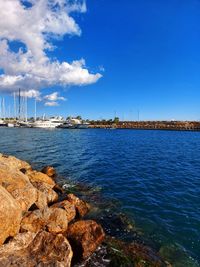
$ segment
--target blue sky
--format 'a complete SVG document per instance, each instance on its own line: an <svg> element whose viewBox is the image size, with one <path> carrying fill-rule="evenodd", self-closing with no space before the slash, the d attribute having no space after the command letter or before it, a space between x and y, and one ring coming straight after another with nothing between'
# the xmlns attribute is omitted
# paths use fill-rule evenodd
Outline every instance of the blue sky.
<svg viewBox="0 0 200 267"><path fill-rule="evenodd" d="M38 102L38 115L46 114L51 115L59 114L64 116L81 114L85 118L95 119L104 118L112 118L115 114L122 119L137 119L137 114L139 109L141 120L163 119L200 120L200 106L199 102L200 96L200 15L200 2L196 0L185 1L171 0L166 1L154 0L142 0L138 1L130 0L87 0L87 12L83 14L71 14L82 31L81 36L72 36L66 35L53 42L57 49L47 52L49 57L56 58L61 62L65 60L69 62L85 58L86 66L90 73L100 73L104 76L96 82L83 86L69 86L63 87L54 85L49 88L42 89L41 93L46 95L58 91L60 96L65 97L67 101L59 101L59 106L52 107L44 106L44 102ZM33 99L29 99L29 115L33 115ZM6 94L6 105L12 106L12 99Z"/></svg>

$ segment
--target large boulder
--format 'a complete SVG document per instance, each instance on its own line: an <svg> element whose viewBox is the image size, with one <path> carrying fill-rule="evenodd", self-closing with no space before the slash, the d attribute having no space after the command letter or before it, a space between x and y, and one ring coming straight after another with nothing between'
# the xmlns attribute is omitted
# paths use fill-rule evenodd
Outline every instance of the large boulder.
<svg viewBox="0 0 200 267"><path fill-rule="evenodd" d="M1 185L15 198L17 202L20 206L23 211L26 211L34 204L38 197L37 190L30 182L27 176L18 170L14 168L14 169L6 164L0 161L0 185Z"/></svg>
<svg viewBox="0 0 200 267"><path fill-rule="evenodd" d="M64 209L56 208L45 208L47 209L42 211L38 210L35 210L31 212L28 212L23 218L21 224L21 231L28 231L37 233L39 231L43 229L45 229L49 232L54 233L63 233L67 231L68 225L67 214L65 210Z"/></svg>
<svg viewBox="0 0 200 267"><path fill-rule="evenodd" d="M0 245L4 243L4 242L8 237L12 237L16 235L19 232L21 219L22 217L22 212L20 207L17 203L15 199L1 186L0 187Z"/></svg>
<svg viewBox="0 0 200 267"><path fill-rule="evenodd" d="M89 212L90 208L89 204L75 196L74 194L68 194L67 196L67 200L72 204L75 206L77 213L79 217L83 217Z"/></svg>
<svg viewBox="0 0 200 267"><path fill-rule="evenodd" d="M0 266L27 267L27 266L32 267L38 266L47 267L51 266L60 267L70 267L73 254L71 247L67 239L61 234L55 235L46 231L42 231L37 234L31 233L29 232L20 234L13 240L7 244L3 245L0 249Z"/></svg>
<svg viewBox="0 0 200 267"><path fill-rule="evenodd" d="M64 209L66 211L67 215L68 222L71 222L76 216L76 209L74 205L67 200L64 200L62 201L54 204L50 207L55 207Z"/></svg>
<svg viewBox="0 0 200 267"><path fill-rule="evenodd" d="M19 170L23 169L24 170L31 170L31 165L26 162L16 158L16 157L4 155L5 154L0 154L0 163L2 163L10 167L14 170L14 169Z"/></svg>
<svg viewBox="0 0 200 267"><path fill-rule="evenodd" d="M102 242L104 239L105 235L103 230L101 226L94 221L93 220L89 220L85 221L81 220L82 221L78 221L73 224L69 226L67 234L69 240L74 252L76 259L81 259L81 258L85 259L89 257L97 248Z"/></svg>
<svg viewBox="0 0 200 267"><path fill-rule="evenodd" d="M27 174L28 177L31 182L39 182L47 184L52 188L55 186L55 182L52 178L45 174L41 172L35 171L28 171Z"/></svg>

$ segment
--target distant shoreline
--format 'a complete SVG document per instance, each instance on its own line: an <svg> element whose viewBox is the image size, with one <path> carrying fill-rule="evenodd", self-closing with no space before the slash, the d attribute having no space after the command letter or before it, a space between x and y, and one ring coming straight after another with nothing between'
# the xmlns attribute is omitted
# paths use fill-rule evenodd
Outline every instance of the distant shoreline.
<svg viewBox="0 0 200 267"><path fill-rule="evenodd" d="M196 121L120 121L116 123L105 123L107 122L102 123L102 121L94 121L96 122L91 122L91 124L89 128L93 128L98 129L98 128L103 129L124 129L145 130L160 130L179 131L200 131L200 122Z"/></svg>
<svg viewBox="0 0 200 267"><path fill-rule="evenodd" d="M85 120L88 125L87 129L118 129L123 130L127 129L138 130L157 130L178 131L200 131L200 121L125 121L105 120ZM5 120L5 123L9 124L10 122L11 124L15 122L14 120ZM1 127L6 127L2 125L1 125ZM83 129L85 129L84 126Z"/></svg>

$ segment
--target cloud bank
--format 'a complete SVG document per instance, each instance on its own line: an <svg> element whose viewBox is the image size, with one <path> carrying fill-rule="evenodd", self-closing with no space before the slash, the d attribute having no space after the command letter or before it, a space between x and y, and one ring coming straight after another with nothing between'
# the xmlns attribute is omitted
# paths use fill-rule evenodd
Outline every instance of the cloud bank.
<svg viewBox="0 0 200 267"><path fill-rule="evenodd" d="M86 5L84 1L78 0L29 0L25 1L19 0L0 0L0 68L2 74L0 74L0 91L11 92L16 91L20 88L33 94L42 88L58 85L62 86L81 85L96 83L101 76L99 73L95 74L89 72L85 66L85 61L82 59L78 61L68 62L60 62L56 59L53 59L48 56L48 52L57 48L53 45L53 40L60 38L67 34L80 36L81 32L79 27L72 16L72 13L77 12L81 13L86 12ZM19 49L13 49L13 42L17 42Z"/></svg>

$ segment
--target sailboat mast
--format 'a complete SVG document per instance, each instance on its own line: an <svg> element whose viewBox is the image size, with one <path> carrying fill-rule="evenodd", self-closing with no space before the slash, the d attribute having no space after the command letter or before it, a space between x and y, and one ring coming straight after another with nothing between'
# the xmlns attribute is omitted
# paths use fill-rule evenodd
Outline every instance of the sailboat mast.
<svg viewBox="0 0 200 267"><path fill-rule="evenodd" d="M27 96L25 96L25 120L27 123L28 119L28 111L27 108L28 110L27 100Z"/></svg>
<svg viewBox="0 0 200 267"><path fill-rule="evenodd" d="M14 91L14 118L16 118L16 96Z"/></svg>
<svg viewBox="0 0 200 267"><path fill-rule="evenodd" d="M2 100L2 116L5 121L5 106L4 97Z"/></svg>
<svg viewBox="0 0 200 267"><path fill-rule="evenodd" d="M34 118L35 116L35 122L36 120L36 107L37 103L36 102L36 97L35 99L35 114Z"/></svg>
<svg viewBox="0 0 200 267"><path fill-rule="evenodd" d="M19 88L19 100L18 98L19 102L19 108L18 106L19 109L18 111L19 115L18 113L19 117L19 121L20 120L21 114L21 92Z"/></svg>

